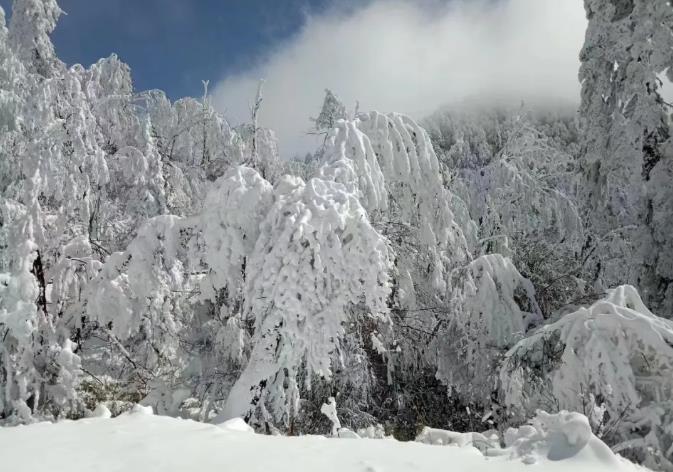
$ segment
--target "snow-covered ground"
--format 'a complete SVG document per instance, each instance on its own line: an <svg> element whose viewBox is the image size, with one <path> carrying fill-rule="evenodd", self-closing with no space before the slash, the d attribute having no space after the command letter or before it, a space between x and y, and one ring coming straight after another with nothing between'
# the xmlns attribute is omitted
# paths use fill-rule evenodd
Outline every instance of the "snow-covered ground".
<svg viewBox="0 0 673 472"><path fill-rule="evenodd" d="M509 433L510 448L487 451L485 455L472 446L445 446L381 439L330 439L320 436L288 437L258 435L250 432L240 419L218 426L154 415L139 406L136 411L113 419L101 417L55 423L40 423L27 426L0 428L0 456L1 470L10 472L31 471L67 472L82 471L143 471L221 471L363 472L448 471L456 472L481 471L527 471L620 472L645 470L612 454L606 446L590 433L585 418L577 414L539 416L537 426L527 426ZM447 438L455 438L456 434L434 430L434 443Z"/></svg>

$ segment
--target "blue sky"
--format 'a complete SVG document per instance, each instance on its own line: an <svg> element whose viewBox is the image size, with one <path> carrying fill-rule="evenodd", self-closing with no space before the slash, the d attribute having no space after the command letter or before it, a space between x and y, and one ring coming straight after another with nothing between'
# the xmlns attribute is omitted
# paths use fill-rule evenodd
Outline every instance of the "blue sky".
<svg viewBox="0 0 673 472"><path fill-rule="evenodd" d="M115 52L131 66L135 88L140 89L162 88L171 98L201 94L201 79L208 79L213 82L236 71L249 67L255 59L265 54L281 41L287 39L302 26L307 15L321 14L332 0L58 0L59 5L68 14L62 16L52 38L59 57L68 64L81 63L87 66L98 59ZM11 0L0 0L0 4L9 16Z"/></svg>

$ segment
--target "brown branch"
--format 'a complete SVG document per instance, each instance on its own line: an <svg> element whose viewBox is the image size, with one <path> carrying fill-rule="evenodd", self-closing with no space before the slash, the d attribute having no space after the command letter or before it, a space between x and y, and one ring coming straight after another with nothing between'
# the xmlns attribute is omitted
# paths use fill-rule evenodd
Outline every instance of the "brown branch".
<svg viewBox="0 0 673 472"><path fill-rule="evenodd" d="M33 266L30 272L34 275L38 282L39 288L39 294L36 303L43 309L44 315L48 317L48 314L46 298L46 283L44 273L44 269L42 264L41 255L39 250L36 250L37 256L33 262Z"/></svg>

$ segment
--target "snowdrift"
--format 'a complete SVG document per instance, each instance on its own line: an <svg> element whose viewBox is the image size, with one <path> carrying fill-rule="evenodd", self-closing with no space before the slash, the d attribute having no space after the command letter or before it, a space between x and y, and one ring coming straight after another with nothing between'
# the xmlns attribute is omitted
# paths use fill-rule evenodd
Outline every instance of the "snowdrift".
<svg viewBox="0 0 673 472"><path fill-rule="evenodd" d="M469 444L463 444L456 447L441 447L413 442L405 443L387 439L327 439L321 436L288 437L256 435L238 418L218 426L153 415L151 409L140 407L131 412L112 419L102 417L56 423L44 423L0 429L0 447L3 469L15 472L43 470L47 463L51 472L97 471L101 472L123 470L130 472L156 470L164 472L192 470L327 472L374 472L433 471L447 469L454 471L531 471L527 464L535 463L538 471L564 471L572 467L574 472L592 472L603 471L622 472L643 470L615 454L592 434L587 419L579 414L540 415L530 426L508 431L509 446L505 449L491 448L483 454ZM35 444L40 444L40 454L35 454Z"/></svg>

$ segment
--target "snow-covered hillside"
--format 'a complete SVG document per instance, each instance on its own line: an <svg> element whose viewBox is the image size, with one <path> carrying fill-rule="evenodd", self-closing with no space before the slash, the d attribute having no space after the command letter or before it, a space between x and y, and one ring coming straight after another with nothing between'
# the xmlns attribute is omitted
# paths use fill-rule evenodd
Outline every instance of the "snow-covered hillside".
<svg viewBox="0 0 673 472"><path fill-rule="evenodd" d="M566 471L583 472L634 472L642 469L612 453L608 447L592 435L586 418L576 414L562 414L539 418L539 423L508 432L509 447L503 449L496 447L479 450L468 440L456 440L460 434L437 430L424 433L424 442L432 435L432 445L415 442L399 442L393 439L346 439L317 436L290 437L257 435L239 418L217 426L186 420L155 416L141 407L113 419L103 417L0 429L0 444L3 470L14 472L45 470L52 472L74 472L85 471L110 472L122 470L129 472L159 471L164 472L193 470L201 472L216 471L258 472L277 471L308 472L433 472L445 470L456 472L529 472L533 469L542 472Z"/></svg>

